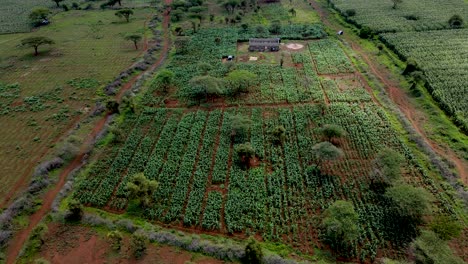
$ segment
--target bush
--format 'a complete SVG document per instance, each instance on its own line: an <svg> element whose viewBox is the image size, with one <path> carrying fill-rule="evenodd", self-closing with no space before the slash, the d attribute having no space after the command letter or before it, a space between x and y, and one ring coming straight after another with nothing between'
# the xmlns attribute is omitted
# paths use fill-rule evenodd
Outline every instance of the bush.
<svg viewBox="0 0 468 264"><path fill-rule="evenodd" d="M246 245L244 258L241 259L241 262L247 264L258 264L262 263L263 256L263 252L261 247L259 243L254 239L250 238L247 245Z"/></svg>
<svg viewBox="0 0 468 264"><path fill-rule="evenodd" d="M449 20L448 22L451 28L459 28L463 27L463 24L464 22L461 16L459 15L453 15Z"/></svg>
<svg viewBox="0 0 468 264"><path fill-rule="evenodd" d="M247 134L249 130L252 123L252 121L248 118L244 116L240 115L236 115L236 116L231 117L231 140L235 143L243 143L247 137Z"/></svg>
<svg viewBox="0 0 468 264"><path fill-rule="evenodd" d="M362 38L366 39L371 38L374 34L374 33L369 27L365 26L364 27L363 26L359 32L359 36Z"/></svg>
<svg viewBox="0 0 468 264"><path fill-rule="evenodd" d="M272 142L275 144L281 144L284 140L286 136L286 129L284 128L285 127L281 125L276 127L270 132L270 133L272 137Z"/></svg>
<svg viewBox="0 0 468 264"><path fill-rule="evenodd" d="M356 15L356 10L354 9L349 9L345 11L345 16L347 17L351 17Z"/></svg>
<svg viewBox="0 0 468 264"><path fill-rule="evenodd" d="M249 167L250 161L250 159L255 157L255 151L249 142L248 143L236 145L235 148L235 150L237 154L237 160L239 164L245 167Z"/></svg>
<svg viewBox="0 0 468 264"><path fill-rule="evenodd" d="M70 200L68 204L68 212L66 216L64 217L69 221L79 221L82 219L83 215L83 207L81 203L79 201L75 200Z"/></svg>
<svg viewBox="0 0 468 264"><path fill-rule="evenodd" d="M113 249L119 251L121 247L122 243L123 237L122 233L117 230L115 230L108 233L107 236L111 243Z"/></svg>
<svg viewBox="0 0 468 264"><path fill-rule="evenodd" d="M130 245L130 249L132 253L133 256L138 259L144 255L147 248L147 241L148 243L146 236L140 233L136 233L132 235L132 237Z"/></svg>
<svg viewBox="0 0 468 264"><path fill-rule="evenodd" d="M438 238L436 234L430 231L422 231L422 234L416 240L413 245L415 257L415 263L425 263L442 264L447 263L456 264L460 264L464 263L461 259L453 255L453 253L448 245L442 240Z"/></svg>
<svg viewBox="0 0 468 264"><path fill-rule="evenodd" d="M434 218L430 225L431 230L438 235L441 239L445 240L449 240L454 237L458 237L461 233L463 227L462 226L456 219L446 215L439 215Z"/></svg>

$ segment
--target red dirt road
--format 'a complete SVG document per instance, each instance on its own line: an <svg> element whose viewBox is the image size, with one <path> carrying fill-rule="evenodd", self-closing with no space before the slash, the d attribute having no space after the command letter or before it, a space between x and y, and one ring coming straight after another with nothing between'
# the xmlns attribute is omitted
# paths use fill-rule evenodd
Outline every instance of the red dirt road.
<svg viewBox="0 0 468 264"><path fill-rule="evenodd" d="M340 37L351 43L351 48L362 58L369 67L373 75L377 77L380 82L384 84L390 98L404 114L415 130L419 135L432 150L440 156L453 163L460 178L465 184L468 184L468 164L458 156L455 152L445 145L442 146L429 139L424 129L425 121L424 114L419 111L414 107L406 93L400 88L398 83L390 78L391 74L388 70L369 58L368 54L360 47L360 45L348 37L346 33ZM321 7L320 4L314 1L309 1L311 5L319 14L324 24L336 31L342 30L339 26L332 24L328 19L328 12Z"/></svg>
<svg viewBox="0 0 468 264"><path fill-rule="evenodd" d="M29 217L29 225L24 229L18 232L11 241L7 250L7 264L13 264L28 238L32 230L37 226L44 216L48 214L55 198L62 188L66 181L68 174L82 165L82 161L87 151L92 145L97 134L102 131L109 115L106 115L98 121L81 147L80 153L70 164L66 166L60 174L57 184L49 191L44 196L43 203L40 209ZM147 72L153 71L163 63L167 56L170 47L169 16L169 9L164 12L163 26L164 32L164 40L163 47L161 51L159 59L147 70L134 77L120 89L119 94L115 97L119 102L125 91L129 90L138 78ZM172 0L165 0L166 4L170 4Z"/></svg>

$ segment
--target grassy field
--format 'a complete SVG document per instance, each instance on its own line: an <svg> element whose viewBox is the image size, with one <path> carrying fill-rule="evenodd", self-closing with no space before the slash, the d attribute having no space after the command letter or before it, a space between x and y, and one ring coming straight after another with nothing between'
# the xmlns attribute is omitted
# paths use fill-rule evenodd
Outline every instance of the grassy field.
<svg viewBox="0 0 468 264"><path fill-rule="evenodd" d="M134 50L133 43L123 40L123 36L129 32L145 33L144 24L153 12L148 9L137 9L130 23L125 23L114 15L114 11L72 11L60 13L53 17L52 24L32 33L20 34L0 35L0 79L1 85L0 101L2 106L0 134L3 138L0 143L0 163L4 170L2 179L4 183L0 189L0 196L4 197L21 177L28 177L39 160L54 144L58 136L62 135L73 120L87 113L94 104L94 99L97 95L97 90L111 80L120 72L132 64L141 51ZM52 38L57 44L41 47L39 56L33 56L33 49L19 48L20 40L32 36L46 36ZM5 86L9 84L15 84L14 88Z"/></svg>
<svg viewBox="0 0 468 264"><path fill-rule="evenodd" d="M408 233L402 233L387 219L394 219L387 201L371 189L372 160L381 149L388 147L406 155L404 178L406 182L429 189L437 197L438 211L454 213L455 204L439 184L435 183L417 163L410 149L400 140L397 132L392 128L385 112L375 103L339 43L332 39L310 41L299 41L307 48L292 52L284 48L288 63L280 68L273 54L264 54L271 59L234 63L237 68L256 72L262 81L247 94L233 101L228 100L220 104L205 104L210 109L185 107L183 93L173 92L170 97L181 101L176 107L164 108L165 97L150 89L144 97L147 106L139 115L129 114L120 128L127 137L120 143L108 145L77 188L74 197L86 204L105 209L139 211L128 202L126 186L132 175L142 171L148 178L157 180L160 186L153 195L155 202L152 207L138 214L146 218L174 226L242 236L258 235L267 241L283 242L305 253L311 253L313 249L322 245L319 239L320 216L338 198L352 201L359 215L359 239L353 247L355 256L361 259L375 258L379 251L389 254L408 242ZM222 76L228 71L219 58L226 51L236 52L235 31L231 28L201 29L192 36L187 48L195 52L182 58L175 56L167 67L176 73L176 90L183 91L188 79L198 74L191 65L191 55L214 65L209 75ZM317 162L313 155L312 147L323 139L319 131L324 124L336 124L346 129L347 136L338 143L345 153L344 158L322 164L320 174L312 169ZM235 146L231 140L231 121L233 116L239 114L250 118L253 122L245 139L255 148L258 164L249 170L243 170L236 161ZM272 145L270 131L279 125L287 130L284 145ZM215 50L204 41L211 41L212 34L223 36L223 42ZM246 53L241 49L236 53Z"/></svg>

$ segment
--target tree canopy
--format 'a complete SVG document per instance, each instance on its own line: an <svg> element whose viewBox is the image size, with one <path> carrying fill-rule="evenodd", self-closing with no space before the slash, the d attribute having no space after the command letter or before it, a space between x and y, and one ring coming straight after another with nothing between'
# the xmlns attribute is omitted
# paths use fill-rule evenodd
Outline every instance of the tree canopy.
<svg viewBox="0 0 468 264"><path fill-rule="evenodd" d="M115 14L117 17L121 18L125 18L127 22L129 22L130 16L134 14L134 12L130 9L120 9L122 10L118 10Z"/></svg>
<svg viewBox="0 0 468 264"><path fill-rule="evenodd" d="M21 45L23 46L30 47L34 48L34 55L37 56L38 54L38 50L39 46L44 45L50 45L55 43L53 40L47 37L37 36L39 37L31 37L21 40Z"/></svg>
<svg viewBox="0 0 468 264"><path fill-rule="evenodd" d="M191 88L190 93L193 98L199 99L202 97L206 97L204 98L219 96L223 94L223 91L221 87L221 82L218 78L207 75L205 76L199 76L192 78L189 82L191 86Z"/></svg>
<svg viewBox="0 0 468 264"><path fill-rule="evenodd" d="M344 155L343 151L335 146L329 142L322 142L313 146L312 149L319 162L324 161L337 159Z"/></svg>
<svg viewBox="0 0 468 264"><path fill-rule="evenodd" d="M393 200L396 204L401 215L406 216L410 216L416 219L418 219L423 215L430 212L430 204L432 200L432 196L424 189L420 187L415 187L405 184L390 187L390 188L385 191L385 196Z"/></svg>
<svg viewBox="0 0 468 264"><path fill-rule="evenodd" d="M139 34L128 34L123 38L126 40L132 41L134 44L136 50L138 49L138 45L137 44L142 38L143 37Z"/></svg>
<svg viewBox="0 0 468 264"><path fill-rule="evenodd" d="M155 79L156 84L162 87L163 89L163 91L167 91L174 79L175 75L173 71L166 69L162 69L157 75Z"/></svg>
<svg viewBox="0 0 468 264"><path fill-rule="evenodd" d="M43 20L48 19L51 13L49 9L48 8L44 8L40 7L32 10L29 16L29 18L34 26L37 26L41 24Z"/></svg>
<svg viewBox="0 0 468 264"><path fill-rule="evenodd" d="M257 75L253 73L246 70L234 70L230 72L229 72L226 78L226 79L232 88L232 94L236 94L240 92L246 92L249 86L251 86L256 79Z"/></svg>
<svg viewBox="0 0 468 264"><path fill-rule="evenodd" d="M339 201L334 202L331 206L324 211L324 217L322 221L322 225L324 229L325 240L329 242L333 249L339 249L350 244L350 243L358 238L358 215L355 211L352 203L342 200L337 200Z"/></svg>
<svg viewBox="0 0 468 264"><path fill-rule="evenodd" d="M326 137L327 141L331 141L334 138L338 138L343 137L346 133L343 128L337 125L331 124L327 124L323 126L321 130L321 133Z"/></svg>
<svg viewBox="0 0 468 264"><path fill-rule="evenodd" d="M133 176L127 184L126 188L128 192L129 199L138 199L142 206L147 207L151 205L153 200L153 194L155 190L156 190L158 186L158 182L154 180L147 179L143 173L138 173Z"/></svg>
<svg viewBox="0 0 468 264"><path fill-rule="evenodd" d="M63 0L53 0L51 1L55 2L57 7L60 7L59 3L65 1Z"/></svg>
<svg viewBox="0 0 468 264"><path fill-rule="evenodd" d="M374 175L380 180L382 180L388 183L394 183L398 181L401 177L401 166L404 161L404 157L400 154L392 149L386 148L381 151L374 160Z"/></svg>

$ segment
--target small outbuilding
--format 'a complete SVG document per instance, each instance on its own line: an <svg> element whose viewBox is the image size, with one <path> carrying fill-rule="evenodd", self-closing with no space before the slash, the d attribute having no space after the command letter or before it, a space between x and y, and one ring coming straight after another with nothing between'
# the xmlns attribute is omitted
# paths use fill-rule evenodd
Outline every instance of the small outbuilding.
<svg viewBox="0 0 468 264"><path fill-rule="evenodd" d="M268 51L279 51L280 43L280 38L252 38L250 39L249 40L249 51L261 51L259 52Z"/></svg>

